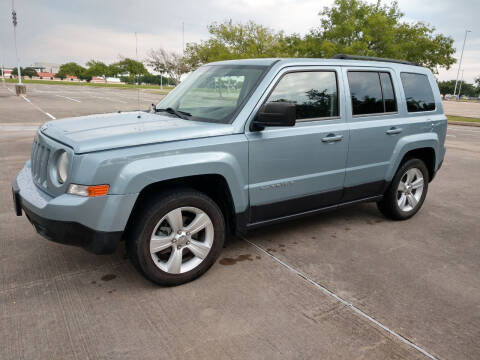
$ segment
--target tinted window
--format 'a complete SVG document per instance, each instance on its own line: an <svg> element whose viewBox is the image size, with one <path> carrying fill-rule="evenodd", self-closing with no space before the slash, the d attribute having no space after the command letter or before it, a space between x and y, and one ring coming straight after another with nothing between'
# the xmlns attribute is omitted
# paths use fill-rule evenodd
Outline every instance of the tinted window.
<svg viewBox="0 0 480 360"><path fill-rule="evenodd" d="M381 87L378 72L356 72L352 71L348 73L348 78L352 100L353 114L356 115L365 114L384 113L384 108Z"/></svg>
<svg viewBox="0 0 480 360"><path fill-rule="evenodd" d="M332 71L324 71L320 72L298 72L288 73L282 78L268 98L267 102L291 102L296 104L296 113L297 119L306 119L338 116L338 95L337 88L336 73Z"/></svg>
<svg viewBox="0 0 480 360"><path fill-rule="evenodd" d="M435 103L432 90L430 84L426 75L410 73L401 73L401 78L406 98L408 112L415 112L435 110Z"/></svg>
<svg viewBox="0 0 480 360"><path fill-rule="evenodd" d="M389 73L380 73L380 79L382 87L384 103L385 105L385 112L396 112L397 110L397 106L395 98L395 95L391 78Z"/></svg>

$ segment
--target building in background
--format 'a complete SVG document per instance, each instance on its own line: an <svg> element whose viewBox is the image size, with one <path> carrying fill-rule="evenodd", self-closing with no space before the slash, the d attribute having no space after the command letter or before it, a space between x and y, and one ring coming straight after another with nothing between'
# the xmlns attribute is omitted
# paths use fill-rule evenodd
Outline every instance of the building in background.
<svg viewBox="0 0 480 360"><path fill-rule="evenodd" d="M34 62L30 67L34 68L37 72L38 73L42 72L43 73L54 73L54 74L58 73L60 66L59 64L52 63L38 62Z"/></svg>

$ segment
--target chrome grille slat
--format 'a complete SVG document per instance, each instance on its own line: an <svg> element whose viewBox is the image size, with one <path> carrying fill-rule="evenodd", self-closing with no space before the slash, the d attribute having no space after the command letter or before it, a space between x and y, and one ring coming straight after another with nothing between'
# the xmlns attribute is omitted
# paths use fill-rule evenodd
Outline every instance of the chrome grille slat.
<svg viewBox="0 0 480 360"><path fill-rule="evenodd" d="M42 154L43 156L41 160L40 178L41 184L42 186L47 187L47 169L48 159L50 154L50 150L49 149L45 147L44 150L44 152Z"/></svg>
<svg viewBox="0 0 480 360"><path fill-rule="evenodd" d="M46 189L48 188L47 178L48 172L48 163L51 152L50 148L42 143L38 140L34 140L32 146L31 163L31 167L32 177L35 182L42 187Z"/></svg>

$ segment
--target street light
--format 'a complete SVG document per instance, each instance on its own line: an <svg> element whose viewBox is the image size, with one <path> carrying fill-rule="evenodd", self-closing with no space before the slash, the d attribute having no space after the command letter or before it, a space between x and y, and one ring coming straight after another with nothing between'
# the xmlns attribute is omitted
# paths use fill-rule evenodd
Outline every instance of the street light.
<svg viewBox="0 0 480 360"><path fill-rule="evenodd" d="M472 31L468 30L466 30L463 44L462 48L461 55L459 63L455 85L454 91L454 95L456 98L456 92L458 80L459 75L462 63L464 49L467 36L468 33Z"/></svg>
<svg viewBox="0 0 480 360"><path fill-rule="evenodd" d="M17 66L18 84L15 86L17 95L24 94L26 93L26 87L22 83L20 64L18 56L17 45L16 36L17 16L14 5L14 0L12 0L12 20L13 24L14 36L15 54L17 62Z"/></svg>
<svg viewBox="0 0 480 360"><path fill-rule="evenodd" d="M464 69L462 69L462 73L460 83L458 95L459 99L460 98L461 92L463 81L464 73Z"/></svg>

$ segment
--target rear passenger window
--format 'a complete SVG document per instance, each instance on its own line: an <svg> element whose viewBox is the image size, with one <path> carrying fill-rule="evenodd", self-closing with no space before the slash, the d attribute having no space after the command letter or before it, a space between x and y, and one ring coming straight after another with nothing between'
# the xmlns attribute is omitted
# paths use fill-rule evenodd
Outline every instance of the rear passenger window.
<svg viewBox="0 0 480 360"><path fill-rule="evenodd" d="M427 76L423 74L409 73L401 73L401 78L406 98L408 112L418 112L435 110L435 102L432 90Z"/></svg>
<svg viewBox="0 0 480 360"><path fill-rule="evenodd" d="M296 72L288 73L283 76L270 95L267 102L290 102L296 104L296 112L297 120L335 117L339 115L338 106L338 95L336 75L334 71L313 71L309 72Z"/></svg>
<svg viewBox="0 0 480 360"><path fill-rule="evenodd" d="M397 106L392 81L389 73L383 72L359 71L348 71L348 78L352 102L352 111L353 115L378 114L397 111Z"/></svg>

